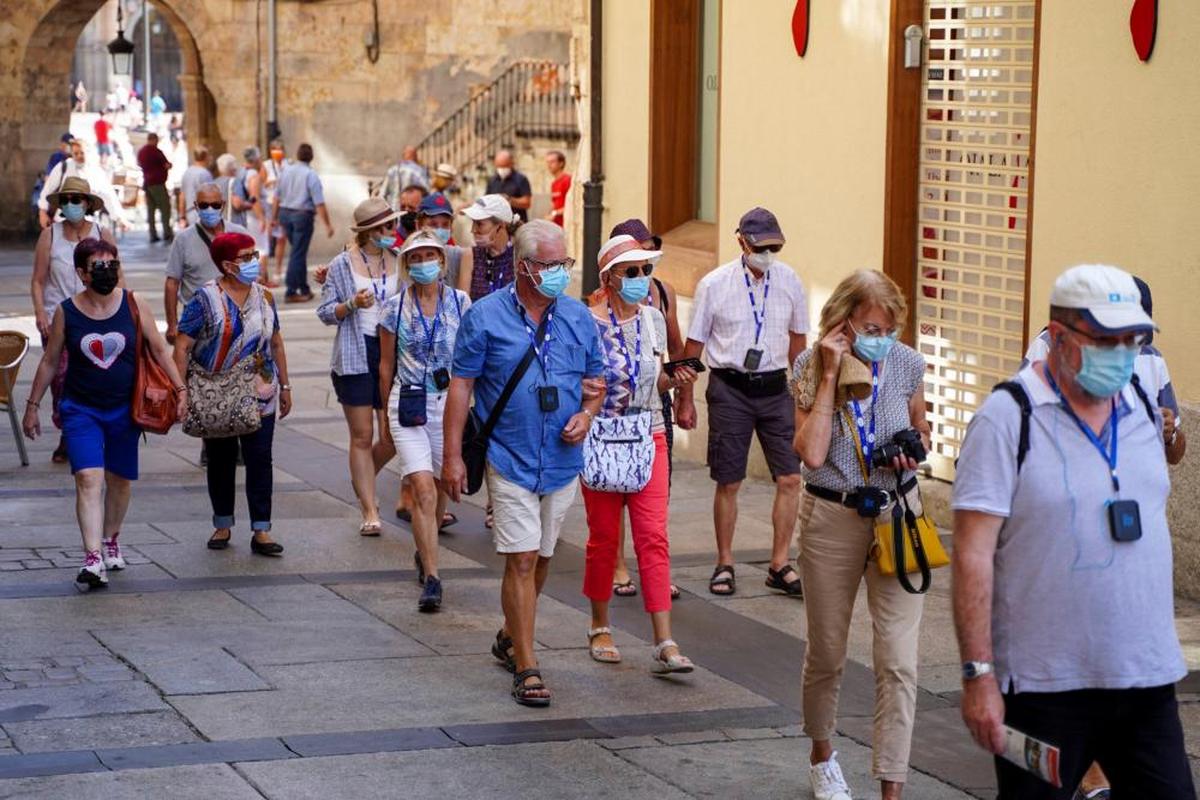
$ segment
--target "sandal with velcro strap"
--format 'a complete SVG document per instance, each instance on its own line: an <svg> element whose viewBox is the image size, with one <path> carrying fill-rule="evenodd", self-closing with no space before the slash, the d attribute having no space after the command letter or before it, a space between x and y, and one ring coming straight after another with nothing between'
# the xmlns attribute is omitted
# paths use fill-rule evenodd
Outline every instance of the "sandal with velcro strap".
<svg viewBox="0 0 1200 800"><path fill-rule="evenodd" d="M709 583L709 590L711 594L721 597L727 597L736 594L736 583L735 570L733 565L719 565L714 570ZM718 577L723 573L728 573L725 577ZM727 590L717 590L721 587L727 587Z"/></svg>
<svg viewBox="0 0 1200 800"><path fill-rule="evenodd" d="M519 704L532 707L548 707L551 703L551 696L532 696L532 692L548 691L541 679L541 673L536 667L515 673L513 679L512 698ZM530 684L524 682L530 678L539 678L537 682Z"/></svg>
<svg viewBox="0 0 1200 800"><path fill-rule="evenodd" d="M652 673L657 676L665 676L673 674L684 674L691 673L694 669L694 664L690 659L678 652L664 659L663 651L670 647L679 647L674 640L668 639L661 642L654 647Z"/></svg>
<svg viewBox="0 0 1200 800"><path fill-rule="evenodd" d="M616 645L596 646L592 643L599 636L608 634L611 638L612 630L608 625L596 628L589 629L588 634L589 651L592 659L600 663L616 664L621 662L621 655Z"/></svg>
<svg viewBox="0 0 1200 800"><path fill-rule="evenodd" d="M491 648L492 655L511 673L515 673L516 670L515 659L513 652L513 643L511 637L506 635L502 629L496 634L496 639Z"/></svg>
<svg viewBox="0 0 1200 800"><path fill-rule="evenodd" d="M795 569L790 564L786 564L778 570L768 567L767 572L768 576L764 583L767 587L784 593L788 595L803 598L802 582ZM788 579L789 574L792 578Z"/></svg>

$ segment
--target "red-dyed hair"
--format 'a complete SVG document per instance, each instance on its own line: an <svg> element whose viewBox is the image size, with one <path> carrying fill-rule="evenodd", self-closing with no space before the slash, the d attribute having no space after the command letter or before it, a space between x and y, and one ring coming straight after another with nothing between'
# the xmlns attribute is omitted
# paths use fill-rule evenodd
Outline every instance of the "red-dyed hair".
<svg viewBox="0 0 1200 800"><path fill-rule="evenodd" d="M235 262L239 252L248 248L254 248L257 244L252 237L243 233L224 233L214 238L210 246L210 254L215 265L223 272L222 265L225 261Z"/></svg>

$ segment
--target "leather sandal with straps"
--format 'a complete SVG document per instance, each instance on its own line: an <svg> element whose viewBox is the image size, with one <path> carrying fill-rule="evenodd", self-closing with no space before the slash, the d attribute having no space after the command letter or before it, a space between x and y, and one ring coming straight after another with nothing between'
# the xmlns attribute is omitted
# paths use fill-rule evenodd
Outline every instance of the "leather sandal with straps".
<svg viewBox="0 0 1200 800"><path fill-rule="evenodd" d="M709 590L711 594L722 597L731 596L736 593L736 585L735 570L733 564L725 565L719 564L714 570L709 583ZM718 577L725 573L724 577Z"/></svg>
<svg viewBox="0 0 1200 800"><path fill-rule="evenodd" d="M597 646L593 644L594 640L601 635L612 635L612 629L606 626L589 629L588 634L589 649L591 658L599 663L616 664L621 662L621 654L615 645Z"/></svg>
<svg viewBox="0 0 1200 800"><path fill-rule="evenodd" d="M668 639L661 642L654 647L652 673L657 676L664 676L672 674L684 674L691 673L694 669L694 665L690 659L678 652L664 659L663 653L667 648L674 647L678 649L678 644L674 640Z"/></svg>
<svg viewBox="0 0 1200 800"><path fill-rule="evenodd" d="M513 679L512 697L519 704L532 707L547 707L552 703L546 685L541 681L541 672L535 668L523 670L515 673ZM547 696L532 695L533 692L547 692ZM531 678L537 678L537 682L530 684L524 683Z"/></svg>
<svg viewBox="0 0 1200 800"><path fill-rule="evenodd" d="M768 576L764 583L767 587L784 593L788 595L803 598L802 582L795 569L790 564L786 564L778 570L768 567Z"/></svg>

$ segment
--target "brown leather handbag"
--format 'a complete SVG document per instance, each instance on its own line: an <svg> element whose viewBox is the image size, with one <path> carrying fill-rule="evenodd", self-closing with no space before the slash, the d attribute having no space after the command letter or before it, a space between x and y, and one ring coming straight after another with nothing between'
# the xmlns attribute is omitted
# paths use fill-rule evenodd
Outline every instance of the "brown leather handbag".
<svg viewBox="0 0 1200 800"><path fill-rule="evenodd" d="M131 414L133 422L144 430L158 434L166 434L177 420L177 393L168 374L157 361L142 333L140 316L133 292L127 292L130 309L133 315L136 334L136 363L134 389L131 404Z"/></svg>

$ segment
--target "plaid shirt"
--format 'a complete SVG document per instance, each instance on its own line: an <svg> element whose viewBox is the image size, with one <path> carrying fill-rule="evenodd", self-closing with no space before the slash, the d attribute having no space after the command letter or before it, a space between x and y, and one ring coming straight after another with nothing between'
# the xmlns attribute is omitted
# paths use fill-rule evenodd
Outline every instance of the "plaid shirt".
<svg viewBox="0 0 1200 800"><path fill-rule="evenodd" d="M359 316L352 308L350 314L339 321L335 314L336 305L349 302L356 294L355 281L350 259L351 251L346 249L330 263L328 275L322 289L322 300L316 311L318 318L327 325L337 326L331 358L331 370L338 375L367 374L369 369L363 335L377 335L377 330L364 331ZM398 259L389 255L386 263L389 276L399 269ZM403 281L397 281L396 294L406 285Z"/></svg>

